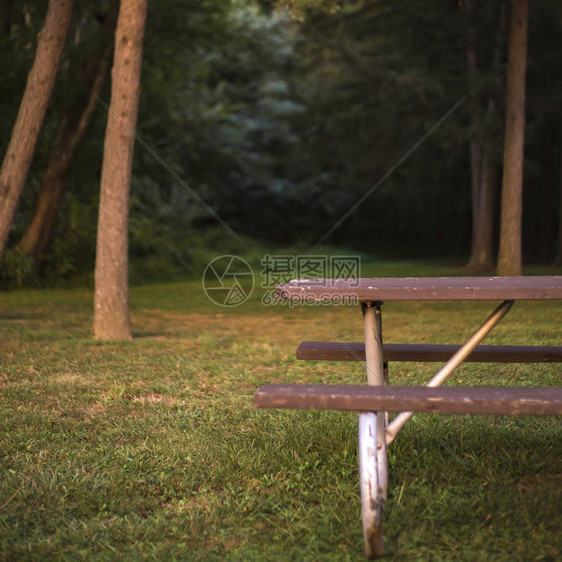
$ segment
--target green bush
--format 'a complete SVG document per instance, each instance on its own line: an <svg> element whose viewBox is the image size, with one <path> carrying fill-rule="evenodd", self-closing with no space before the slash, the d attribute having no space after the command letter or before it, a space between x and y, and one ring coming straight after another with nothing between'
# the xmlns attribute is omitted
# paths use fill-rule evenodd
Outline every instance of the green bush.
<svg viewBox="0 0 562 562"><path fill-rule="evenodd" d="M0 269L0 287L3 289L13 289L39 285L38 273L36 263L34 258L15 248L10 248L6 250Z"/></svg>

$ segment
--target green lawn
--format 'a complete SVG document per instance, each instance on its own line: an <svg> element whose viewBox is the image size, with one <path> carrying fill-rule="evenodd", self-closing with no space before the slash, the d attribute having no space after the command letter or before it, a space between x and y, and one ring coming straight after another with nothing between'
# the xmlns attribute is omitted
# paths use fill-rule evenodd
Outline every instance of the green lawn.
<svg viewBox="0 0 562 562"><path fill-rule="evenodd" d="M263 382L363 383L365 367L361 364L295 362L293 353L301 340L339 338L350 341L362 340L361 313L356 307L263 307L258 294L240 308L224 309L207 301L199 281L136 287L131 294L134 342L103 344L92 339L92 292L84 289L0 293L0 559L181 560L363 560L357 468L356 413L256 410L252 403L252 392ZM559 560L562 556L562 424L559 418L415 416L390 448L390 487L385 536L388 560ZM385 341L459 343L491 312L491 303L387 303L383 309ZM562 303L518 303L484 343L561 344ZM558 365L471 365L456 371L450 384L561 386L561 371ZM363 274L455 274L444 265L403 263L373 264ZM423 383L436 371L437 365L391 364L391 380L397 384Z"/></svg>

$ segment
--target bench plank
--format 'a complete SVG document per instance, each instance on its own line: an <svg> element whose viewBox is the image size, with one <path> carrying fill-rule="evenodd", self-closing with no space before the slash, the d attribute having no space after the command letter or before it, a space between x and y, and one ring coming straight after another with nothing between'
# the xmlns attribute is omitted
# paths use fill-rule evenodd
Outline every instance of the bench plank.
<svg viewBox="0 0 562 562"><path fill-rule="evenodd" d="M452 414L496 414L519 415L562 415L562 388L440 387L436 388L413 386L325 385L283 384L264 384L254 393L254 402L257 407L268 408L318 409L365 411L405 411Z"/></svg>
<svg viewBox="0 0 562 562"><path fill-rule="evenodd" d="M311 300L321 302L329 301L330 297L340 297L346 295L360 301L387 301L400 300L404 301L481 300L562 300L562 276L507 276L503 277L439 277L393 278L329 279L295 279L287 283L276 286L276 293L279 298L306 303Z"/></svg>
<svg viewBox="0 0 562 562"><path fill-rule="evenodd" d="M502 346L480 345L469 355L465 361L470 362L490 362L513 363L544 362L562 362L562 346ZM302 360L353 361L365 361L365 350L364 343L358 342L319 342L305 341L300 344L296 352L296 358ZM462 346L458 345L410 344L383 344L383 356L385 361L424 362L446 362Z"/></svg>

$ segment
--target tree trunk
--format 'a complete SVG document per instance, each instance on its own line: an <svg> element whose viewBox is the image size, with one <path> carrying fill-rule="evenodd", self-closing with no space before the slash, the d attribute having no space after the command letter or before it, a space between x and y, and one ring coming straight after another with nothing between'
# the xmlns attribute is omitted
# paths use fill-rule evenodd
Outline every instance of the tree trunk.
<svg viewBox="0 0 562 562"><path fill-rule="evenodd" d="M35 146L53 88L72 14L73 0L50 0L44 24L38 38L38 43L34 62L28 78L18 114L0 172L0 263L3 257L16 210L31 163Z"/></svg>
<svg viewBox="0 0 562 562"><path fill-rule="evenodd" d="M103 21L101 30L105 37L91 51L86 58L79 73L79 82L85 85L84 90L72 104L67 107L61 120L54 145L50 153L44 179L32 219L19 245L22 251L37 258L41 257L47 249L55 226L59 208L66 186L69 168L98 103L98 98L106 75L115 25L115 15L111 9L110 13Z"/></svg>
<svg viewBox="0 0 562 562"><path fill-rule="evenodd" d="M554 264L557 267L562 267L562 135L561 133L560 138L559 148L560 152L559 156L560 160L559 165L560 165L559 172L559 189L558 204L559 208L558 233L558 242L557 255Z"/></svg>
<svg viewBox="0 0 562 562"><path fill-rule="evenodd" d="M480 188L478 196L478 221L477 228L471 260L468 266L473 272L487 272L493 270L494 207L494 203L497 180L496 164L493 152L493 147L488 147L484 149L484 155L481 168L481 177Z"/></svg>
<svg viewBox="0 0 562 562"><path fill-rule="evenodd" d="M94 333L97 339L131 339L128 294L128 206L134 144L134 138L138 109L144 28L148 0L121 0L115 39L115 49L112 79L111 101L106 130L102 171L95 268Z"/></svg>
<svg viewBox="0 0 562 562"><path fill-rule="evenodd" d="M471 239L471 256L466 267L470 270L476 269L477 262L478 233L480 229L479 210L482 157L481 111L479 101L478 88L476 87L478 71L478 67L476 51L477 42L476 35L476 28L474 22L474 6L472 0L465 0L465 6L467 14L466 35L466 51L468 70L468 86L470 105L470 138L469 142L470 152L472 230Z"/></svg>
<svg viewBox="0 0 562 562"><path fill-rule="evenodd" d="M500 244L497 271L498 275L520 275L522 268L521 234L522 222L522 195L525 121L525 88L528 15L529 0L511 0L510 5L511 10L508 55L506 100L506 122L504 148L501 217L500 232Z"/></svg>
<svg viewBox="0 0 562 562"><path fill-rule="evenodd" d="M501 94L501 54L505 46L506 24L506 3L501 4L493 57L493 72L495 76L495 88L488 92L488 102L484 120L480 106L478 88L474 85L478 78L478 67L476 55L477 42L474 18L474 8L472 0L468 0L465 5L468 13L467 32L467 58L469 73L469 87L471 102L471 127L470 152L471 158L472 236L471 255L466 270L473 272L485 272L492 271L494 266L493 254L495 197L498 176L496 148L497 142L497 134L493 126L497 113L498 99Z"/></svg>
<svg viewBox="0 0 562 562"><path fill-rule="evenodd" d="M76 107L71 108L62 119L57 136L57 141L50 153L45 175L33 217L29 226L19 245L22 251L37 258L41 257L47 249L55 226L59 208L66 186L69 168L78 147L90 122L95 109L98 103L97 99L101 90L107 69L109 52L109 48L98 65L98 71L93 83L89 98L85 100L85 105L80 112L76 113Z"/></svg>
<svg viewBox="0 0 562 562"><path fill-rule="evenodd" d="M12 24L12 12L13 8L14 0L0 0L0 39L8 35L10 32Z"/></svg>

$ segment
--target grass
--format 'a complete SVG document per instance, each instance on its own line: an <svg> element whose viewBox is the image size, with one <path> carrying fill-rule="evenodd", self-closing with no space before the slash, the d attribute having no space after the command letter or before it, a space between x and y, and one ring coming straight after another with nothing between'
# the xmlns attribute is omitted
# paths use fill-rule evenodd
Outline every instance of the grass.
<svg viewBox="0 0 562 562"><path fill-rule="evenodd" d="M360 311L346 307L263 307L258 294L239 308L221 309L205 299L199 281L134 287L131 296L134 342L99 342L91 338L92 292L86 289L0 293L0 560L87 560L363 560L357 468L355 413L255 410L251 393L263 382L363 383L364 367L359 364L295 362L293 353L301 339L334 339L325 324L345 341L362 340ZM562 426L558 418L483 416L415 416L390 448L390 488L385 529L387 560L557 560L562 556ZM491 312L490 303L387 303L382 311L386 341L459 343ZM561 344L562 304L519 302L485 342ZM560 368L555 365L471 365L464 366L452 376L452 384L561 386ZM443 264L403 263L367 264L367 275L455 274ZM424 383L435 371L436 365L391 364L391 379L397 384Z"/></svg>

